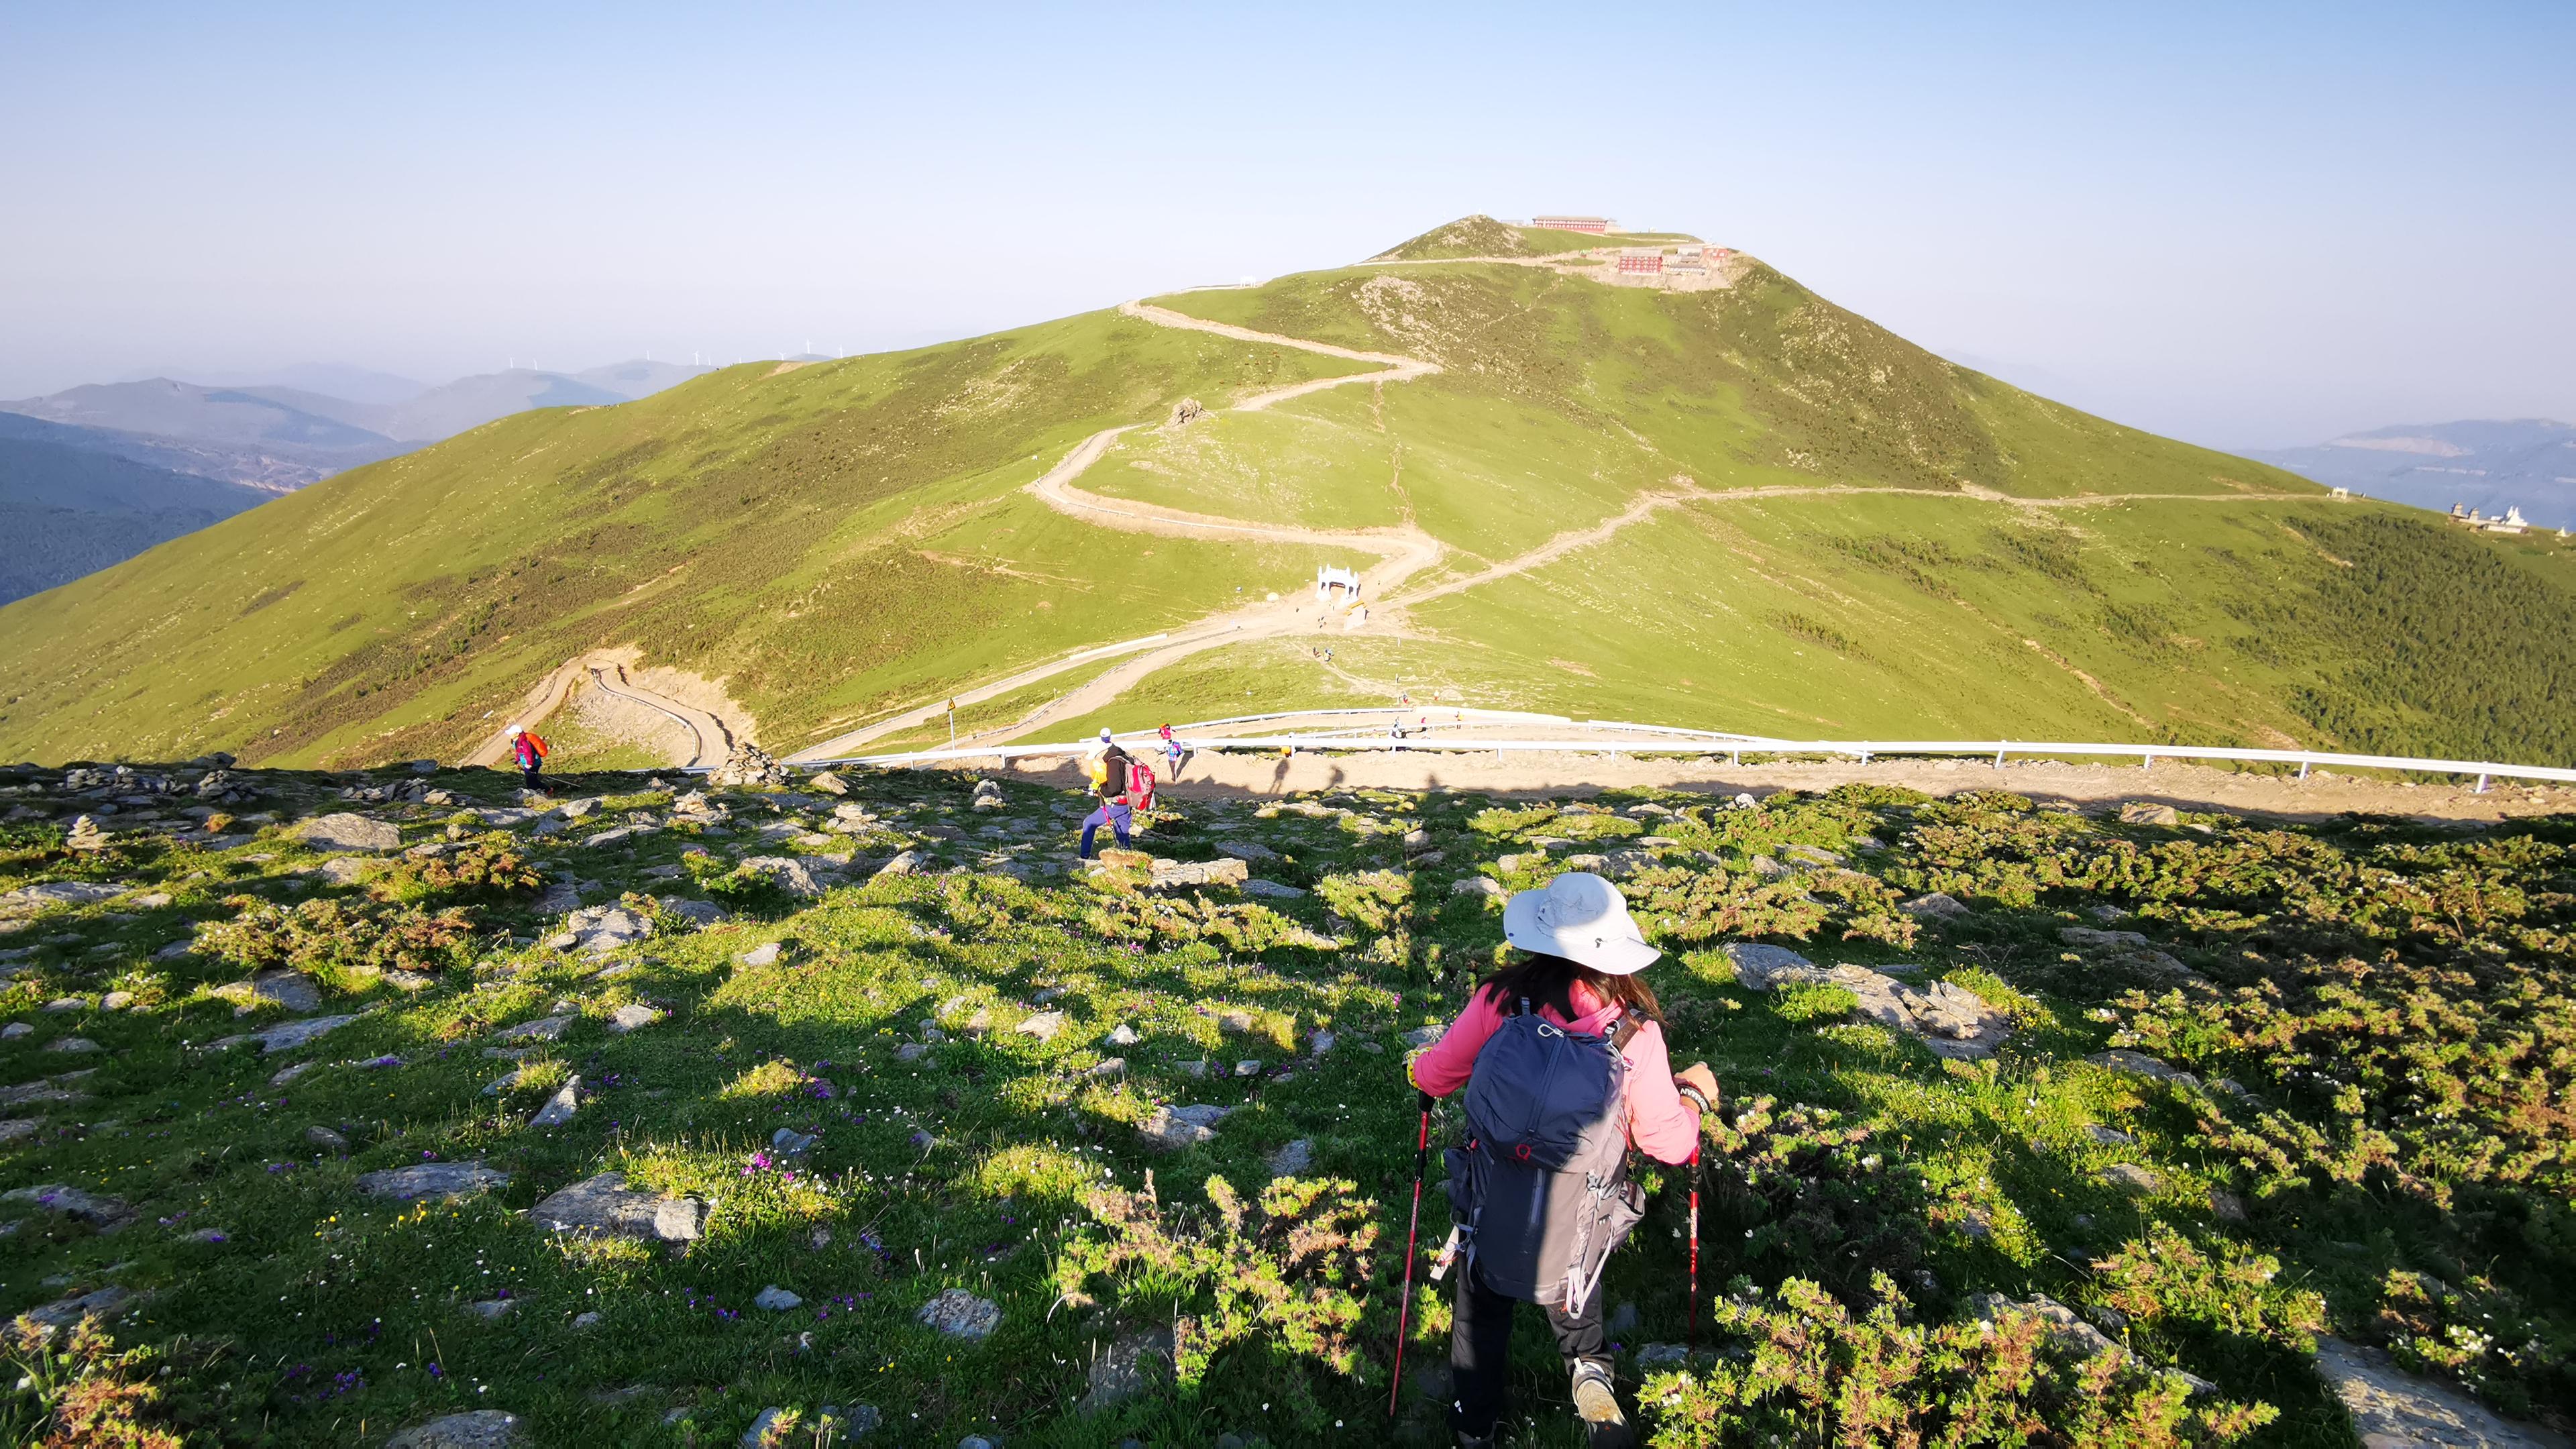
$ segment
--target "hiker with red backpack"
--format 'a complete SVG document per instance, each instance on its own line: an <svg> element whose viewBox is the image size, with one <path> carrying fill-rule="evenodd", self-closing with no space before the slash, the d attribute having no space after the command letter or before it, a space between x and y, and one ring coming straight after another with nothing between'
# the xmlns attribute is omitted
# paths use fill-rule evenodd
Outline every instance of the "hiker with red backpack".
<svg viewBox="0 0 2576 1449"><path fill-rule="evenodd" d="M1150 774L1114 741L1111 730L1105 727L1099 732L1100 748L1087 762L1092 788L1099 803L1083 822L1078 858L1090 859L1096 834L1105 823L1121 848L1130 845L1135 804L1139 798L1150 808L1152 787ZM1137 790L1139 773L1143 776L1141 795Z"/></svg>
<svg viewBox="0 0 2576 1449"><path fill-rule="evenodd" d="M514 723L508 730L511 756L522 772L524 789L547 794L541 775L542 764L550 751L542 738Z"/></svg>
<svg viewBox="0 0 2576 1449"><path fill-rule="evenodd" d="M1567 871L1544 888L1516 893L1505 904L1504 935L1524 955L1479 983L1457 1020L1408 1066L1427 1120L1431 1099L1465 1091L1465 1137L1444 1153L1456 1227L1433 1268L1433 1278L1455 1271L1450 1426L1461 1449L1492 1445L1503 1404L1507 1351L1515 1302L1539 1304L1569 1369L1574 1405L1596 1449L1637 1443L1619 1407L1602 1314L1602 1274L1608 1255L1644 1215L1643 1191L1626 1173L1630 1147L1668 1165L1696 1162L1702 1112L1712 1111L1719 1089L1705 1062L1672 1072L1656 997L1636 975L1661 954L1645 942L1616 887L1595 873Z"/></svg>

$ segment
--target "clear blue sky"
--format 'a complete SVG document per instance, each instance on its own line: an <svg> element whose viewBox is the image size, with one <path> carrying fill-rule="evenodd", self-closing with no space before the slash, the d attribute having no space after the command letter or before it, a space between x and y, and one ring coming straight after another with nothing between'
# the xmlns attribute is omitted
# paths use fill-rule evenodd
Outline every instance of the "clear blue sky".
<svg viewBox="0 0 2576 1449"><path fill-rule="evenodd" d="M435 381L516 361L571 369L635 355L745 357L890 347L996 329L1178 285L1336 264L1468 212L1594 211L1738 245L1922 344L2121 420L2224 446L2287 445L2394 422L2576 413L2576 162L2576 6L1867 6L1510 6L1065 7L97 5L0 2L0 397L165 369L208 373L337 360Z"/></svg>

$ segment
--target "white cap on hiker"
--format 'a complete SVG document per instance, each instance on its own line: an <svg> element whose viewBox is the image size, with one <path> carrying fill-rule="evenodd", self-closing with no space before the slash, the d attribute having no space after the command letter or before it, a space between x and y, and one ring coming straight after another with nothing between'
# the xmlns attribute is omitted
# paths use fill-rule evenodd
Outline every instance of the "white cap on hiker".
<svg viewBox="0 0 2576 1449"><path fill-rule="evenodd" d="M1622 892L1601 876L1588 872L1566 872L1555 877L1547 887L1519 892L1508 898L1504 914L1504 935L1511 945L1532 953L1559 956L1608 975L1634 975L1662 954L1647 943L1629 913Z"/></svg>
<svg viewBox="0 0 2576 1449"><path fill-rule="evenodd" d="M513 737L519 736L525 733L524 729L520 724L513 723L508 728L507 734Z"/></svg>
<svg viewBox="0 0 2576 1449"><path fill-rule="evenodd" d="M1103 727L1099 733L1099 739L1104 743L1111 742L1113 738L1112 731L1109 727Z"/></svg>

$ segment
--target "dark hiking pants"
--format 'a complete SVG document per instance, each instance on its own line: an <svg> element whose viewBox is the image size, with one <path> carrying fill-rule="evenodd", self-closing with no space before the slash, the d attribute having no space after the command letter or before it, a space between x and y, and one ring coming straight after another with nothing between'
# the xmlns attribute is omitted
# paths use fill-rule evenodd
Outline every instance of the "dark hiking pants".
<svg viewBox="0 0 2576 1449"><path fill-rule="evenodd" d="M544 785L540 776L540 767L532 764L522 766L523 784L525 789L542 792Z"/></svg>
<svg viewBox="0 0 2576 1449"><path fill-rule="evenodd" d="M1459 1275L1455 1296L1450 1355L1453 1385L1449 1424L1457 1432L1479 1437L1492 1432L1503 1410L1511 1328L1518 1301L1486 1288L1472 1264ZM1573 1313L1554 1306L1541 1308L1570 1372L1579 1360L1592 1359L1610 1367L1601 1313L1603 1290L1597 1278L1590 1300Z"/></svg>
<svg viewBox="0 0 2576 1449"><path fill-rule="evenodd" d="M1104 823L1110 827L1120 845L1125 846L1131 842L1132 811L1122 800L1103 803L1083 820L1079 854L1083 859L1092 856L1096 833Z"/></svg>

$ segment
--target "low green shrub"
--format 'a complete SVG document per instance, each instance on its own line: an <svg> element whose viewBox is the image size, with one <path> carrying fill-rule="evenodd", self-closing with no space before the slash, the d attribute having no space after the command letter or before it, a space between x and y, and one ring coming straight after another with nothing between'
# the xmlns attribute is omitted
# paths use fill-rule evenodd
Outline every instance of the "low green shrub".
<svg viewBox="0 0 2576 1449"><path fill-rule="evenodd" d="M1204 1214L1166 1207L1148 1183L1144 1192L1098 1189L1085 1199L1094 1220L1074 1232L1057 1263L1057 1287L1067 1297L1089 1298L1084 1288L1096 1277L1117 1277L1145 1296L1179 1298L1184 1309L1175 1320L1175 1380L1187 1392L1203 1382L1213 1357L1232 1344L1262 1337L1345 1376L1358 1372L1361 1352L1358 1335L1382 1216L1380 1205L1345 1179L1275 1178L1249 1205L1224 1177L1212 1175L1205 1186L1210 1208Z"/></svg>
<svg viewBox="0 0 2576 1449"><path fill-rule="evenodd" d="M2016 1444L2161 1449L2236 1443L2278 1416L2273 1406L2222 1401L2195 1405L2186 1379L2158 1373L2115 1351L2080 1361L2055 1342L2038 1316L2008 1309L1989 1322L1915 1323L1893 1281L1876 1274L1865 1311L1857 1315L1815 1281L1793 1277L1767 1296L1739 1288L1714 1306L1713 1324L1744 1342L1742 1353L1724 1353L1707 1368L1650 1375L1639 1392L1656 1449L1711 1449L1719 1445L1811 1446Z"/></svg>
<svg viewBox="0 0 2576 1449"><path fill-rule="evenodd" d="M363 973L398 970L431 973L469 964L476 923L458 906L432 912L411 905L377 905L318 898L288 908L246 896L229 900L238 912L232 919L209 924L197 936L196 949L250 970L284 968L350 985Z"/></svg>

